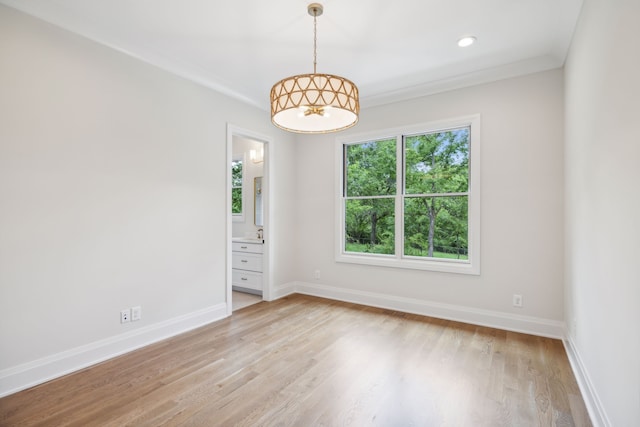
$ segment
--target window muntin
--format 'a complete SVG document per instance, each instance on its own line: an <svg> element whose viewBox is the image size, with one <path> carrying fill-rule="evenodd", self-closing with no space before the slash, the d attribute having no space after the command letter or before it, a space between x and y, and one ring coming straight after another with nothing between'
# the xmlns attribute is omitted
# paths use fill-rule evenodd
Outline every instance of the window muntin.
<svg viewBox="0 0 640 427"><path fill-rule="evenodd" d="M480 235L479 170L480 118L476 115L457 119L387 131L362 137L342 138L337 139L341 177L337 214L338 228L336 261L473 274L479 274L479 239ZM394 136L380 138L381 133Z"/></svg>

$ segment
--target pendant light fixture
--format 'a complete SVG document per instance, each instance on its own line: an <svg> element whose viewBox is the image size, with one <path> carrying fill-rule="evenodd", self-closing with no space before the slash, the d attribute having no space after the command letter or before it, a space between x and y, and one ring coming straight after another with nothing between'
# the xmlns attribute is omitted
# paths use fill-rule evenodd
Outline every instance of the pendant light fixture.
<svg viewBox="0 0 640 427"><path fill-rule="evenodd" d="M317 17L323 14L323 5L316 3L308 4L308 12L314 19L314 54L313 73L297 75L286 78L276 83L272 88L270 93L271 117L273 124L285 130L298 133L325 133L343 130L353 126L357 123L359 112L359 99L358 90L355 84L346 78L334 75L317 73Z"/></svg>

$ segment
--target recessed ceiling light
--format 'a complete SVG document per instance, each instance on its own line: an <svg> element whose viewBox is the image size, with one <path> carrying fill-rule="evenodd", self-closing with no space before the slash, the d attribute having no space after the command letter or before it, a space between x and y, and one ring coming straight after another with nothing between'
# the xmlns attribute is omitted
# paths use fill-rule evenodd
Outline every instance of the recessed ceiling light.
<svg viewBox="0 0 640 427"><path fill-rule="evenodd" d="M458 41L458 46L461 47L467 47L475 43L476 39L477 41L476 37L472 36L467 36L460 38Z"/></svg>

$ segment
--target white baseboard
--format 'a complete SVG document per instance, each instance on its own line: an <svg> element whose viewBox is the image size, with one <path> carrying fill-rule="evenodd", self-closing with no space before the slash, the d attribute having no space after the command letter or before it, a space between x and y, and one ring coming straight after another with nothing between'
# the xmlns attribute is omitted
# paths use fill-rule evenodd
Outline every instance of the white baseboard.
<svg viewBox="0 0 640 427"><path fill-rule="evenodd" d="M473 308L462 306L425 301L416 299L336 287L321 285L305 282L291 282L281 287L282 291L273 298L277 298L294 293L298 293L393 310L490 327L506 330L559 339L563 339L565 328L564 322Z"/></svg>
<svg viewBox="0 0 640 427"><path fill-rule="evenodd" d="M296 282L290 282L285 284L277 286L272 291L272 298L273 300L277 299L296 293Z"/></svg>
<svg viewBox="0 0 640 427"><path fill-rule="evenodd" d="M591 380L579 354L579 352L572 339L567 333L567 338L563 340L566 352L571 366L575 376L589 414L592 423L594 427L611 427L612 425L607 416L603 406L596 392Z"/></svg>
<svg viewBox="0 0 640 427"><path fill-rule="evenodd" d="M170 337L227 317L227 305L223 303L215 306L116 336L0 371L0 397L8 395L98 363ZM273 289L272 296L274 300L295 293L303 294L416 314L553 338L564 339L564 326L563 322L485 310L376 293L315 284L306 282L290 282Z"/></svg>
<svg viewBox="0 0 640 427"><path fill-rule="evenodd" d="M134 350L227 317L227 306L225 302L214 306L115 336L72 349L0 371L0 397L8 395L62 376Z"/></svg>

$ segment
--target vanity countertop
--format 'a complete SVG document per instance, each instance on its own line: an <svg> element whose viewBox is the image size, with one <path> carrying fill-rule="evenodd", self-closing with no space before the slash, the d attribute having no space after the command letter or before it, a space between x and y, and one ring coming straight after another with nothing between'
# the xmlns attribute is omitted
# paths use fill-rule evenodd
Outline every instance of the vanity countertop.
<svg viewBox="0 0 640 427"><path fill-rule="evenodd" d="M233 237L232 240L234 242L248 243L259 244L263 244L264 240L263 239L251 238L237 237Z"/></svg>

